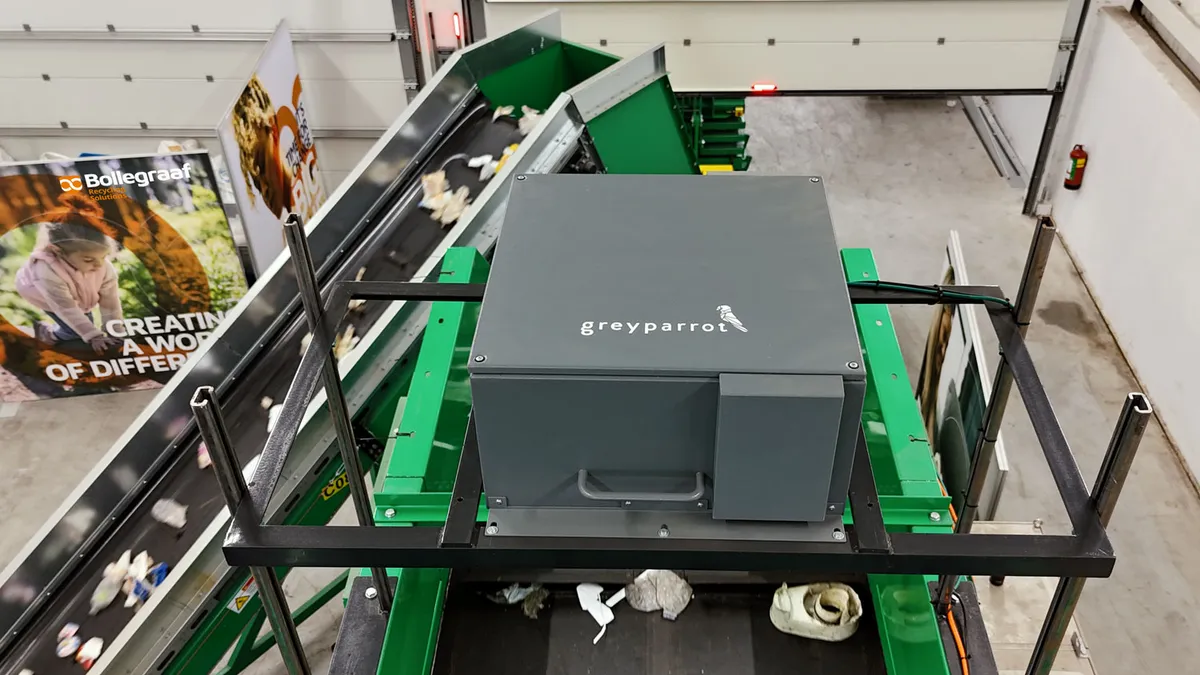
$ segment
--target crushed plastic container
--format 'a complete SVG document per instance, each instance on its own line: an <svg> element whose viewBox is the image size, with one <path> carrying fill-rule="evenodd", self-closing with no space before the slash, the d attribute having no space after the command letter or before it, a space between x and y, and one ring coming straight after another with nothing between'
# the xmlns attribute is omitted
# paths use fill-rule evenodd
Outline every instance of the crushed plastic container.
<svg viewBox="0 0 1200 675"><path fill-rule="evenodd" d="M157 521L167 525L176 529L182 529L186 526L187 518L187 507L171 499L160 499L153 506L151 510L151 516Z"/></svg>
<svg viewBox="0 0 1200 675"><path fill-rule="evenodd" d="M82 641L76 636L71 636L58 642L56 649L56 655L61 658L68 658L74 655L79 649Z"/></svg>
<svg viewBox="0 0 1200 675"><path fill-rule="evenodd" d="M79 650L75 655L75 660L86 670L90 669L99 657L103 648L103 639L94 637L88 640Z"/></svg>

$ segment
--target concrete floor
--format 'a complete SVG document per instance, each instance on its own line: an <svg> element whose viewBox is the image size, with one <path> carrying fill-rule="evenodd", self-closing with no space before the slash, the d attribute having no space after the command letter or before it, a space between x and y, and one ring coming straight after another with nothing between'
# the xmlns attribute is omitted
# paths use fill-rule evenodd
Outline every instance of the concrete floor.
<svg viewBox="0 0 1200 675"><path fill-rule="evenodd" d="M929 283L939 274L943 247L952 228L959 231L973 283L996 283L1015 293L1033 225L1020 214L1021 194L997 176L962 112L944 101L849 99L759 99L748 105L754 173L819 174L826 180L841 246L872 248L884 279ZM1200 659L1200 602L1200 502L1157 423L1150 425L1110 529L1119 560L1113 578L1089 583L1077 613L1101 675L1193 672ZM1088 484L1097 469L1125 394L1138 387L1066 252L1059 244L1051 256L1028 343ZM150 398L147 392L19 405L12 417L0 418L0 473L15 477L0 498L0 560L7 563ZM1066 531L1067 519L1019 401L1012 402L1003 432L1013 470L999 514L1000 520L1044 520L1047 532ZM897 308L892 313L914 378L931 316L930 308ZM301 629L320 673L336 636L338 601ZM256 665L255 673L283 673L273 652ZM289 581L296 591L320 587L317 574Z"/></svg>

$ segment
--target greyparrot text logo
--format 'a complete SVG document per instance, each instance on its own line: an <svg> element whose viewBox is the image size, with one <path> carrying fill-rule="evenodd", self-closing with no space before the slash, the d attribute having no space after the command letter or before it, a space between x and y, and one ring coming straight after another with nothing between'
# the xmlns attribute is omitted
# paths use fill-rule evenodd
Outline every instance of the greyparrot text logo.
<svg viewBox="0 0 1200 675"><path fill-rule="evenodd" d="M717 305L716 310L719 320L710 322L672 322L650 321L585 321L581 323L580 334L584 336L591 336L599 332L648 335L652 333L731 333L736 332L747 333L748 329L734 313L729 305Z"/></svg>

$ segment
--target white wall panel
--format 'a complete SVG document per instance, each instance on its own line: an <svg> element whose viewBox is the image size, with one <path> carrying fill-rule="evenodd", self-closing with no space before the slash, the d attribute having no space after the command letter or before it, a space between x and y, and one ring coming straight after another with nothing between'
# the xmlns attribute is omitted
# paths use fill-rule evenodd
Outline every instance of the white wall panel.
<svg viewBox="0 0 1200 675"><path fill-rule="evenodd" d="M22 0L4 0L0 23L2 28L20 28L22 24L30 24L35 30L102 29L109 23L120 29L142 29L189 28L194 24L205 30L270 30L285 15L293 29L330 31L391 29L393 13L390 0L355 0L348 2L313 0L209 0L205 2L177 2L166 0L130 0L110 1L84 0L55 0L51 2L33 2Z"/></svg>
<svg viewBox="0 0 1200 675"><path fill-rule="evenodd" d="M1017 153L1018 158L1026 172L1032 171L1045 126L1049 110L1050 96L990 96L988 100L992 111Z"/></svg>
<svg viewBox="0 0 1200 675"><path fill-rule="evenodd" d="M1076 115L1058 131L1063 145L1084 144L1090 155L1081 191L1068 191L1060 188L1066 157L1051 158L1052 207L1061 233L1118 341L1193 474L1200 474L1200 417L1194 410L1200 395L1200 362L1191 357L1200 338L1200 292L1194 282L1196 257L1200 249L1200 190L1196 190L1195 158L1200 149L1200 91L1141 27L1119 7L1101 11L1088 63L1076 67L1079 102Z"/></svg>
<svg viewBox="0 0 1200 675"><path fill-rule="evenodd" d="M800 43L768 45L727 44L694 45L669 44L666 48L668 70L673 88L678 91L746 91L756 82L770 82L785 90L857 90L1022 89L1046 79L1057 49L1056 43L1033 42L936 44L932 43L853 44L847 43ZM632 56L651 48L653 44L609 43L604 49L622 57ZM995 68L995 63L1006 63L1006 68Z"/></svg>
<svg viewBox="0 0 1200 675"><path fill-rule="evenodd" d="M770 2L574 2L562 3L489 1L489 13L516 11L533 18L557 6L563 13L563 32L579 41L594 43L603 38L613 42L681 42L687 37L695 42L762 42L774 37L777 42L849 42L856 37L865 42L935 42L940 37L961 41L1059 40L1066 5L1058 0L965 1L941 0L926 2Z"/></svg>
<svg viewBox="0 0 1200 675"><path fill-rule="evenodd" d="M202 134L215 127L249 76L278 20L286 19L295 36L294 45L313 126L326 141L377 133L388 127L407 105L405 82L415 79L415 73L406 73L400 56L405 44L391 41L396 30L392 0L360 0L344 3L315 0L214 0L204 3L178 3L143 0L125 0L121 2L0 0L0 98L0 143L16 155L32 156L81 144L96 152L124 153L130 145L153 150L159 137ZM72 129L66 136L58 130L63 121ZM93 137L79 136L88 129L97 130ZM130 138L116 138L124 130L130 131ZM143 123L151 129L148 137L142 130Z"/></svg>
<svg viewBox="0 0 1200 675"><path fill-rule="evenodd" d="M39 78L44 74L59 77L122 79L127 73L136 79L203 79L210 74L218 79L245 79L262 52L266 42L250 41L221 41L217 42L183 39L176 41L125 41L107 40L73 44L60 41L0 40L0 78L30 77ZM383 42L294 42L294 50L303 79L401 80L399 52L396 45ZM79 55L85 44L88 58L80 60Z"/></svg>
<svg viewBox="0 0 1200 675"><path fill-rule="evenodd" d="M769 81L783 90L936 90L969 89L1047 90L1067 14L1068 0L917 0L830 2L799 0L752 0L740 2L695 0L664 2L569 0L549 3L520 0L489 0L486 9L489 33L508 31L553 8L561 11L564 38L626 56L665 41L672 83L678 90L745 91L755 82Z"/></svg>

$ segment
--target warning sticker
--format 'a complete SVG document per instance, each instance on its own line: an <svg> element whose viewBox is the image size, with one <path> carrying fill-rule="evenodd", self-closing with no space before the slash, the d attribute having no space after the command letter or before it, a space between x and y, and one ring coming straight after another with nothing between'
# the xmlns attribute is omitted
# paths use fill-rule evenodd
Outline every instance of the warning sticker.
<svg viewBox="0 0 1200 675"><path fill-rule="evenodd" d="M257 593L257 584L253 577L252 577L244 583L227 606L230 611L240 614L246 605Z"/></svg>
<svg viewBox="0 0 1200 675"><path fill-rule="evenodd" d="M322 488L321 493L322 500L328 500L339 493L348 486L348 479L344 471L334 477L331 481Z"/></svg>

